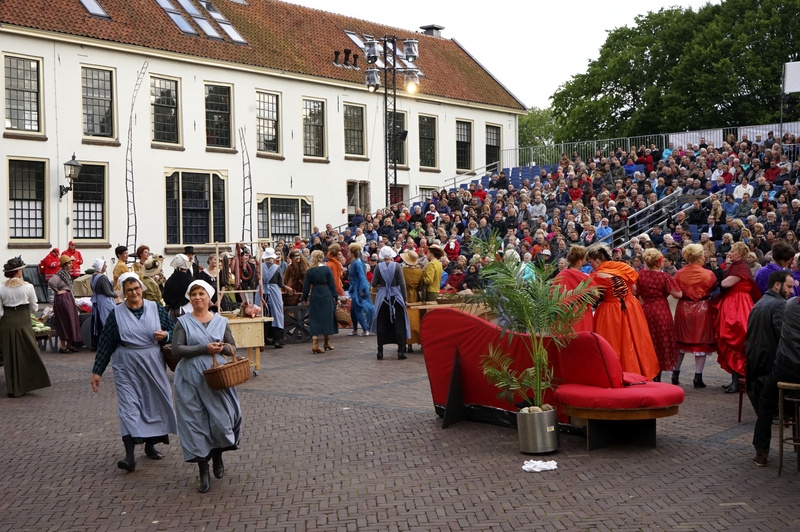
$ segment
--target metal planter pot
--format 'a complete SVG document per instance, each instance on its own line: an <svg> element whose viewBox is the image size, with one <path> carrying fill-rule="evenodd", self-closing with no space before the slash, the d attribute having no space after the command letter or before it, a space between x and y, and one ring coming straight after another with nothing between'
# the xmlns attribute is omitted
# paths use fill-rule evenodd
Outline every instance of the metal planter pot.
<svg viewBox="0 0 800 532"><path fill-rule="evenodd" d="M559 431L557 411L554 409L549 411L530 413L517 412L516 417L518 430L520 449L521 453L535 454L553 452L558 450L559 444Z"/></svg>

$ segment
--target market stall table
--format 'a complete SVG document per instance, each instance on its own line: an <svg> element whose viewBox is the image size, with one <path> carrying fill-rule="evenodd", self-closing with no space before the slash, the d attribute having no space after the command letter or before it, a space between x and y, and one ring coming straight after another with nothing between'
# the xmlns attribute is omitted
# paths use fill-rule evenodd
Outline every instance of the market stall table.
<svg viewBox="0 0 800 532"><path fill-rule="evenodd" d="M258 316L253 318L247 317L236 317L226 316L237 347L238 348L246 348L248 357L250 364L253 369L253 375L257 376L260 369L260 357L261 349L264 345L264 324L273 320L271 317Z"/></svg>

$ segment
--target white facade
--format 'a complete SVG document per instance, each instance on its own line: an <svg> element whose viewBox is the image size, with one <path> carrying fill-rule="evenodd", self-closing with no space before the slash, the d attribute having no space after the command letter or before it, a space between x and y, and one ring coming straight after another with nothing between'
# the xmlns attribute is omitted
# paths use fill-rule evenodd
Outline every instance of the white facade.
<svg viewBox="0 0 800 532"><path fill-rule="evenodd" d="M383 92L369 93L363 85L348 85L338 81L265 70L85 39L1 28L2 58L27 59L38 63L39 131L31 132L12 127L9 116L4 116L0 201L9 207L9 221L0 227L0 235L8 244L7 256L20 254L28 264L36 264L52 246L65 249L69 240L74 240L88 262L95 256L113 257L113 247L126 244L128 229L125 177L131 99L140 69L149 62L132 113L132 158L137 216L136 244L148 244L153 252L173 255L186 244L200 245L172 224L172 243L167 218L166 177L177 171L219 175L224 181L225 207L225 236L216 240L236 241L242 238L243 213L243 149L238 130L244 127L246 151L249 155L253 197L251 208L253 238L259 235L259 202L266 197L305 198L312 218L296 231L304 234L311 225L345 224L348 210L348 182L360 182L369 192L368 206L372 211L385 206ZM520 111L421 96L410 99L398 88L397 111L403 114L408 135L405 145L405 165L401 165L396 177L406 199L417 196L421 188L451 187L456 170L456 121L471 125L471 169L493 162L485 160L487 125L500 128L501 150L518 147L517 122ZM106 172L101 210L102 230L87 239L85 212L81 234L75 233L74 191L59 199L59 185L67 185L63 165L75 152L78 162ZM85 137L81 74L85 68L112 72L113 134L111 138ZM9 179L11 166L27 160L44 164L44 196L41 211L41 236L20 228L19 213ZM153 142L152 79L177 81L178 143L168 144ZM230 87L231 149L207 148L205 96L206 85ZM278 97L278 154L257 150L257 95L260 91ZM324 103L323 157L304 156L304 100ZM345 105L363 106L363 156L345 154L344 110ZM436 168L420 168L419 115L435 117ZM8 79L2 79L8 109ZM278 221L270 218L270 234Z"/></svg>

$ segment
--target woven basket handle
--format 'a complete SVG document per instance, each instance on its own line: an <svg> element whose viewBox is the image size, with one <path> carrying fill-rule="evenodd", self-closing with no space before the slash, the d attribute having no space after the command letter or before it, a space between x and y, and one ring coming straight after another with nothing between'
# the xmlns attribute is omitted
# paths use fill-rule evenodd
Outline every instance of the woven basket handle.
<svg viewBox="0 0 800 532"><path fill-rule="evenodd" d="M235 361L236 349L229 343L223 343L223 350L218 353L224 357L227 357L224 353L224 348L227 347L231 353L231 361ZM212 356L213 366L211 367L215 368L219 366L219 364L216 359L216 354Z"/></svg>

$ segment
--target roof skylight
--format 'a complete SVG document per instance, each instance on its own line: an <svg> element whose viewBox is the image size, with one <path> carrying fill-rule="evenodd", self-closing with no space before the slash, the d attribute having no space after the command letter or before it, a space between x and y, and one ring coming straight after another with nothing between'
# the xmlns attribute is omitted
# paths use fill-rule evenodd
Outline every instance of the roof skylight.
<svg viewBox="0 0 800 532"><path fill-rule="evenodd" d="M183 16L180 12L178 12L169 0L156 0L157 3L164 9L167 14L178 27L182 31L188 34L197 35L197 33Z"/></svg>
<svg viewBox="0 0 800 532"><path fill-rule="evenodd" d="M242 44L247 44L247 42L237 30L233 26L214 6L211 1L200 0L200 3L229 37L235 42ZM181 0L181 2L189 0Z"/></svg>
<svg viewBox="0 0 800 532"><path fill-rule="evenodd" d="M194 21L203 31L206 35L212 38L221 39L221 35L217 31L194 5L190 0L178 0L178 2L191 17Z"/></svg>
<svg viewBox="0 0 800 532"><path fill-rule="evenodd" d="M82 4L90 14L94 16L103 18L110 19L110 18L106 12L99 4L97 0L80 0Z"/></svg>

